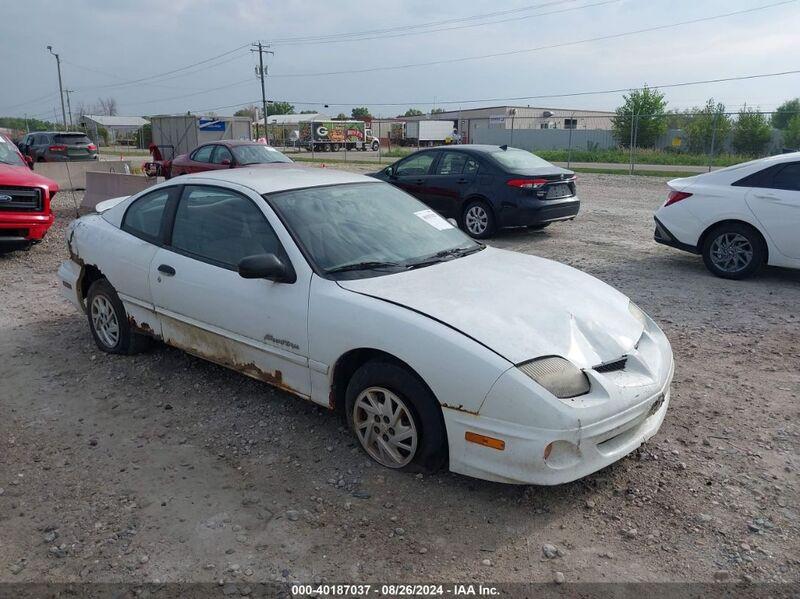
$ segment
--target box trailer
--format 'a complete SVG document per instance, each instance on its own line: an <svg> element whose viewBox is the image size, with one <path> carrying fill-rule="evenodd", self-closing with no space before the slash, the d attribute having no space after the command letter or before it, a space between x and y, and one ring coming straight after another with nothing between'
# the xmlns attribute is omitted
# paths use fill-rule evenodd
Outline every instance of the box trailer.
<svg viewBox="0 0 800 599"><path fill-rule="evenodd" d="M200 145L209 142L224 140L251 140L251 118L231 116L224 117L189 115L159 115L150 117L152 132L152 143L158 146L164 159L170 160L179 155L190 152Z"/></svg>
<svg viewBox="0 0 800 599"><path fill-rule="evenodd" d="M342 148L352 150L366 151L368 149L377 149L378 142L368 134L366 124L362 121L315 120L299 123L299 145L309 151L338 151Z"/></svg>
<svg viewBox="0 0 800 599"><path fill-rule="evenodd" d="M406 145L430 146L442 144L453 138L454 122L449 120L420 120L418 121L407 121L405 125L404 138L401 144Z"/></svg>

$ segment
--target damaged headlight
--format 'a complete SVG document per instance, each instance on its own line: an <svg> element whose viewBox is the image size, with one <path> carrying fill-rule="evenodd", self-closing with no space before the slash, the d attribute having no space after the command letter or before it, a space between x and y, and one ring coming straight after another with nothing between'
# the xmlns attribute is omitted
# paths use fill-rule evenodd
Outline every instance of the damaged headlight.
<svg viewBox="0 0 800 599"><path fill-rule="evenodd" d="M588 393L590 389L590 382L585 373L563 357L551 356L536 359L517 365L521 371L558 398L563 399L576 397Z"/></svg>

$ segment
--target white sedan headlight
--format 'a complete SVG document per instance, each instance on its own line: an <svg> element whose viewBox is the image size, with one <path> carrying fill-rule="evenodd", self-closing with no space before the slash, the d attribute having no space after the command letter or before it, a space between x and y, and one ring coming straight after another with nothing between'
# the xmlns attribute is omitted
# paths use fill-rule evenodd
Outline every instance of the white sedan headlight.
<svg viewBox="0 0 800 599"><path fill-rule="evenodd" d="M563 399L576 397L588 393L590 389L590 382L585 373L563 357L551 356L535 359L517 366L521 371L558 398Z"/></svg>

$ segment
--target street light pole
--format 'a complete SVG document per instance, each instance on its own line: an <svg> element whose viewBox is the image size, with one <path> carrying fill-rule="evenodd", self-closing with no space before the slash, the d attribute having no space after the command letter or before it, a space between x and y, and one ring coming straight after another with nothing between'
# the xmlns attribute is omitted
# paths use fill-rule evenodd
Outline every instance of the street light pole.
<svg viewBox="0 0 800 599"><path fill-rule="evenodd" d="M67 122L65 105L64 100L64 93L63 89L61 72L60 63L60 58L59 54L53 52L52 46L48 45L47 48L50 53L56 58L58 75L59 89L61 104L63 124L65 129L67 128Z"/></svg>

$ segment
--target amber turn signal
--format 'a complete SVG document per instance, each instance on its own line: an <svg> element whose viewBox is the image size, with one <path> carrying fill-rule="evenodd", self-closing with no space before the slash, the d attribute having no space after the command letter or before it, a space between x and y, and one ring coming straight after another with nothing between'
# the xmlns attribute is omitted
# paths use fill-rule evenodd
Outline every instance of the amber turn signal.
<svg viewBox="0 0 800 599"><path fill-rule="evenodd" d="M502 440L468 431L465 434L465 440L474 443L502 451L505 449L505 442Z"/></svg>

